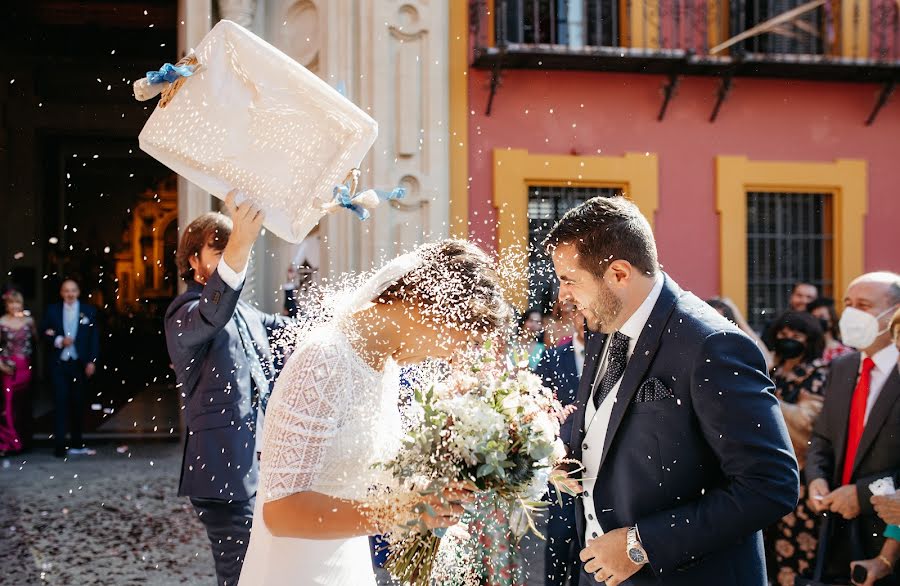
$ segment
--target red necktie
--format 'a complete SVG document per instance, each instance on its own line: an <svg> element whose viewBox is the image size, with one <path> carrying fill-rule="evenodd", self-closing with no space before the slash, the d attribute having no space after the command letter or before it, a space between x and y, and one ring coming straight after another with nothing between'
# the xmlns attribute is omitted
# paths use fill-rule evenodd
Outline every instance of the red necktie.
<svg viewBox="0 0 900 586"><path fill-rule="evenodd" d="M848 485L851 478L857 452L864 428L866 408L870 391L871 372L875 365L874 361L870 357L866 357L863 362L861 371L852 399L849 418L848 433L842 478L842 485Z"/></svg>

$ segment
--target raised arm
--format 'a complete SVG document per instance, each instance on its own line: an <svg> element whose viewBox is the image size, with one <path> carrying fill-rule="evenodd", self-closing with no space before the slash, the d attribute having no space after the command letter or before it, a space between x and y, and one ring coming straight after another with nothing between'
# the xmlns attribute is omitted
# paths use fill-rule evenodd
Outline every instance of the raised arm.
<svg viewBox="0 0 900 586"><path fill-rule="evenodd" d="M231 319L235 311L240 295L240 288L236 289L225 283L217 268L205 283L199 299L184 304L174 309L166 318L166 329L169 336L173 336L179 345L186 348L191 348L202 345L212 339Z"/></svg>
<svg viewBox="0 0 900 586"><path fill-rule="evenodd" d="M265 214L249 200L239 205L235 204L236 191L232 190L225 199L225 206L233 220L233 228L218 265L204 284L200 299L177 307L166 319L166 327L183 347L195 347L212 339L232 319L243 284L249 257L253 245L261 229Z"/></svg>
<svg viewBox="0 0 900 586"><path fill-rule="evenodd" d="M716 456L728 482L725 486L707 488L703 495L678 507L660 512L638 521L637 525L652 568L658 576L668 576L673 571L718 550L729 546L764 528L793 510L797 503L799 483L798 468L777 400L770 391L771 383L765 374L763 357L752 341L745 336L727 332L719 332L708 336L694 363L691 386L692 402L703 435Z"/></svg>

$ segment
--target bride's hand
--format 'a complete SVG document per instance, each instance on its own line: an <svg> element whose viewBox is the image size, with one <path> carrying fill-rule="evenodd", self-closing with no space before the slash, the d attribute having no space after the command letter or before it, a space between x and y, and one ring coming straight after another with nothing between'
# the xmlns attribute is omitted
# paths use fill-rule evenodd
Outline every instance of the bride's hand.
<svg viewBox="0 0 900 586"><path fill-rule="evenodd" d="M413 512L418 516L419 521L429 529L447 528L457 524L465 511L464 506L474 500L473 486L455 483L445 489L439 494L424 495L413 508Z"/></svg>

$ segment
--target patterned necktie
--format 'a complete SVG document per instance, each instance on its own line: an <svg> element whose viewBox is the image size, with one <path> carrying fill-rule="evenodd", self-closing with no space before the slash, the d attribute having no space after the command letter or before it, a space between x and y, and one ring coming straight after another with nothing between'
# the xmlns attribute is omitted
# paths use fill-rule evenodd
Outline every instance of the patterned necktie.
<svg viewBox="0 0 900 586"><path fill-rule="evenodd" d="M608 355L607 367L598 387L594 392L593 401L595 408L599 407L621 377L625 370L628 357L629 337L620 332L616 332L611 340Z"/></svg>
<svg viewBox="0 0 900 586"><path fill-rule="evenodd" d="M236 322L240 339L248 360L251 376L256 391L254 398L254 405L258 404L261 409L263 414L265 413L270 392L269 378L266 374L266 370L260 358L260 352L250 333L249 328L240 310L235 313Z"/></svg>
<svg viewBox="0 0 900 586"><path fill-rule="evenodd" d="M864 430L866 409L870 392L871 378L871 372L876 364L869 356L863 360L861 372L853 394L848 422L848 437L842 474L842 484L847 486L850 482L860 441Z"/></svg>

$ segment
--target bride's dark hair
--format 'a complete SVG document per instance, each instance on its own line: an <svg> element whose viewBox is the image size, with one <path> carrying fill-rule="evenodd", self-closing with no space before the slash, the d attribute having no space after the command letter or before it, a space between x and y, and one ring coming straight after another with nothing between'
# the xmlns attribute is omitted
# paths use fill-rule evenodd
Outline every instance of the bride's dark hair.
<svg viewBox="0 0 900 586"><path fill-rule="evenodd" d="M494 261L483 251L472 243L457 239L448 239L420 246L416 251L422 258L421 265L405 275L385 290L376 300L382 304L396 300L413 305L427 317L461 329L467 329L490 334L508 328L512 315L510 308L503 298L498 275Z"/></svg>

